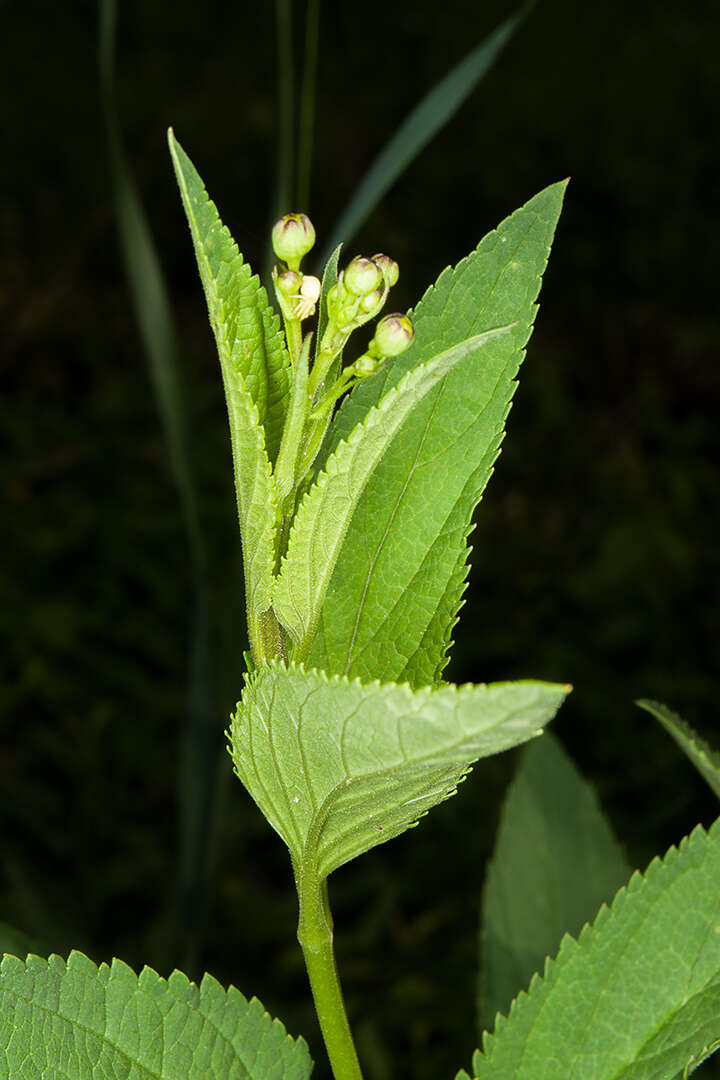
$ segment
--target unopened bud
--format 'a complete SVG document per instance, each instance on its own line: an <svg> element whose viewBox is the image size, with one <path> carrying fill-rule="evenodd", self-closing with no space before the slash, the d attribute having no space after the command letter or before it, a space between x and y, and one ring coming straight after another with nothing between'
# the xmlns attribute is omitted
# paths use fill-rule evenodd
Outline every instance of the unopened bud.
<svg viewBox="0 0 720 1080"><path fill-rule="evenodd" d="M366 353L357 358L353 364L351 369L353 374L359 378L363 378L367 377L375 372L379 365L379 361Z"/></svg>
<svg viewBox="0 0 720 1080"><path fill-rule="evenodd" d="M375 314L382 306L386 295L384 288L378 288L371 293L363 298L360 304L360 310L365 314L371 316Z"/></svg>
<svg viewBox="0 0 720 1080"><path fill-rule="evenodd" d="M344 271L344 284L349 291L356 296L365 296L375 291L382 282L382 271L373 260L358 256L351 261Z"/></svg>
<svg viewBox="0 0 720 1080"><path fill-rule="evenodd" d="M396 313L386 316L378 322L373 339L370 344L370 350L375 356L386 357L399 355L410 345L414 337L414 329L411 321L408 316Z"/></svg>
<svg viewBox="0 0 720 1080"><path fill-rule="evenodd" d="M275 286L284 297L288 298L297 295L300 291L302 278L300 274L292 270L289 270L281 273L277 272L279 268L276 267Z"/></svg>
<svg viewBox="0 0 720 1080"><path fill-rule="evenodd" d="M308 216L300 213L291 213L283 216L274 226L272 230L272 241L273 249L277 257L285 261L291 270L297 270L303 257L311 250L315 242L315 230Z"/></svg>
<svg viewBox="0 0 720 1080"><path fill-rule="evenodd" d="M381 272L385 283L388 287L392 287L397 283L399 276L399 267L397 262L388 256L380 253L373 255L372 260Z"/></svg>

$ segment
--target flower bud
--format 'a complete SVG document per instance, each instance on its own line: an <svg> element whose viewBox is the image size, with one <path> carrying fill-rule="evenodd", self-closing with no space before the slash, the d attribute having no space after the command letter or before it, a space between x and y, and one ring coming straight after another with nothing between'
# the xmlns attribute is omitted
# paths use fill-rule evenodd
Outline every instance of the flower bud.
<svg viewBox="0 0 720 1080"><path fill-rule="evenodd" d="M379 361L366 353L357 358L350 369L353 375L359 378L364 378L374 373L377 369L379 365Z"/></svg>
<svg viewBox="0 0 720 1080"><path fill-rule="evenodd" d="M272 241L273 249L277 257L285 261L291 270L297 270L303 257L311 250L315 242L315 230L308 216L300 213L291 213L283 216L274 226L272 230Z"/></svg>
<svg viewBox="0 0 720 1080"><path fill-rule="evenodd" d="M275 287L284 297L288 298L296 295L300 292L302 278L300 274L291 270L289 270L281 273L277 272L275 276ZM280 268L275 267L276 271Z"/></svg>
<svg viewBox="0 0 720 1080"><path fill-rule="evenodd" d="M358 256L351 261L344 271L344 284L349 291L356 296L365 296L375 291L382 282L382 271L373 260Z"/></svg>
<svg viewBox="0 0 720 1080"><path fill-rule="evenodd" d="M380 253L373 255L372 260L381 272L385 283L388 287L392 287L397 283L399 276L399 268L398 263L388 256Z"/></svg>
<svg viewBox="0 0 720 1080"><path fill-rule="evenodd" d="M372 354L381 357L387 357L399 355L410 345L414 337L414 329L411 321L408 316L396 312L385 317L377 323L374 336L369 347Z"/></svg>
<svg viewBox="0 0 720 1080"><path fill-rule="evenodd" d="M386 294L384 288L378 288L371 293L363 298L360 304L360 309L363 314L370 316L374 315L382 306L384 302Z"/></svg>

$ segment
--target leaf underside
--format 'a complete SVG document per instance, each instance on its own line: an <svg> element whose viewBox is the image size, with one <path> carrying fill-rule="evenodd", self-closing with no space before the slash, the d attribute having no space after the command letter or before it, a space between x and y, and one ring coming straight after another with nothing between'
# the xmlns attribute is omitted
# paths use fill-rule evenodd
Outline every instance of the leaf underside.
<svg viewBox="0 0 720 1080"><path fill-rule="evenodd" d="M276 663L253 676L246 687L231 726L231 750L238 775L272 826L286 842L296 865L314 859L322 878L359 854L405 831L433 806L450 796L475 760L530 739L551 719L570 688L551 684L529 682L414 690L407 685L368 684Z"/></svg>
<svg viewBox="0 0 720 1080"><path fill-rule="evenodd" d="M656 718L684 752L711 788L717 797L720 798L720 753L711 747L679 716L663 704L654 701L642 699L635 703Z"/></svg>
<svg viewBox="0 0 720 1080"><path fill-rule="evenodd" d="M495 850L487 871L483 898L482 949L479 1013L483 1027L489 1027L497 1012L506 1013L514 996L528 984L532 975L543 970L546 957L555 954L565 933L578 934L603 903L610 901L631 871L590 787L550 732L527 746L502 808Z"/></svg>
<svg viewBox="0 0 720 1080"><path fill-rule="evenodd" d="M616 896L610 909L603 906L592 927L585 927L577 940L566 936L555 961L548 961L543 978L534 977L528 994L523 993L515 1000L508 1018L498 1017L494 1035L485 1035L484 1052L476 1051L472 1073L477 1080L616 1080L670 1080L704 1055L720 1036L720 819L707 834L700 826L676 848L671 848L662 862L656 858L643 876L636 874ZM468 1080L461 1071L457 1080Z"/></svg>
<svg viewBox="0 0 720 1080"><path fill-rule="evenodd" d="M24 962L7 954L0 965L0 1075L11 1080L114 1080L123 1077L133 1080L307 1080L313 1067L304 1040L292 1040L279 1021L271 1019L257 999L247 1000L233 986L226 991L207 974L198 987L176 970L167 981L147 967L138 976L120 960L98 967L80 952L72 952L66 961L55 955L46 960L30 955Z"/></svg>
<svg viewBox="0 0 720 1080"><path fill-rule="evenodd" d="M412 312L417 337L409 349L378 374L357 386L339 409L323 452L327 457L407 371L486 328L516 322L509 333L464 358L423 400L392 449L376 469L358 503L328 589L307 664L338 674L407 682L414 686L437 682L443 670L467 575L467 542L472 517L498 454L518 370L536 313L536 300L561 206L565 183L556 184L541 192L481 241L476 250L454 268L446 269Z"/></svg>

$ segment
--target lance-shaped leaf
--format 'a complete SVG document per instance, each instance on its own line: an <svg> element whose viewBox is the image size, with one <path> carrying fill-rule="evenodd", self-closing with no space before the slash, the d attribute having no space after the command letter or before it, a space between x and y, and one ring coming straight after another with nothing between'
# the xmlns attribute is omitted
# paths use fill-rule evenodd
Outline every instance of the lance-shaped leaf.
<svg viewBox="0 0 720 1080"><path fill-rule="evenodd" d="M330 584L308 663L327 670L365 678L379 677L421 685L438 679L443 669L467 574L467 540L473 514L498 454L517 374L536 314L536 301L566 186L561 182L542 191L485 237L470 256L443 272L412 313L417 336L411 347L371 380L357 386L342 405L334 421L325 450L328 456L409 369L426 362L438 349L447 349L486 327L517 322L509 334L470 354L429 394L404 427L393 454L382 461L364 490Z"/></svg>
<svg viewBox="0 0 720 1080"><path fill-rule="evenodd" d="M272 826L288 844L295 866L312 859L321 878L363 852L402 833L435 805L449 797L474 761L522 742L539 733L556 712L570 687L530 681L473 686L412 689L407 685L365 684L317 671L274 664L251 677L231 724L231 750L237 773Z"/></svg>
<svg viewBox="0 0 720 1080"><path fill-rule="evenodd" d="M483 1027L490 1026L497 1012L506 1012L515 995L527 986L533 973L543 970L546 957L555 953L565 933L577 934L628 878L631 871L592 790L554 737L549 733L527 746L503 806L495 850L488 868L483 898L482 946L479 1012Z"/></svg>
<svg viewBox="0 0 720 1080"><path fill-rule="evenodd" d="M170 151L191 233L200 274L206 297L210 322L216 339L229 410L237 383L234 376L239 374L257 409L260 423L265 431L267 454L273 462L281 439L291 379L291 366L278 316L268 304L266 291L243 259L229 231L222 223L215 205L209 198L199 174L170 129L168 135Z"/></svg>
<svg viewBox="0 0 720 1080"><path fill-rule="evenodd" d="M586 927L577 940L566 936L555 961L548 961L543 979L535 976L528 993L516 998L507 1020L499 1016L494 1034L485 1036L484 1052L475 1052L472 1075L480 1080L658 1080L677 1077L691 1061L695 1065L720 1036L720 820L707 833L699 826L690 837L651 864L644 877L637 873L617 895L610 909L603 906L592 927ZM457 1080L467 1080L465 1072Z"/></svg>
<svg viewBox="0 0 720 1080"><path fill-rule="evenodd" d="M710 746L679 716L663 704L654 701L642 699L635 703L656 718L684 752L709 785L717 797L720 798L720 754Z"/></svg>
<svg viewBox="0 0 720 1080"><path fill-rule="evenodd" d="M302 661L307 656L332 574L356 506L371 476L386 455L394 460L402 458L403 448L397 448L397 440L413 413L442 378L465 357L510 332L513 328L506 326L485 331L444 350L405 375L379 402L336 448L299 507L292 526L287 553L283 561L273 597L273 607L277 616L290 633L294 643L293 660Z"/></svg>
<svg viewBox="0 0 720 1080"><path fill-rule="evenodd" d="M257 999L247 1000L234 987L226 991L207 974L198 987L176 970L166 981L147 966L138 976L121 960L97 966L81 953L72 952L67 961L53 955L47 961L31 955L24 962L6 954L0 966L0 1075L11 1080L87 1080L115 1080L122 1076L138 1080L307 1080L313 1067L304 1041L290 1039L280 1021L272 1020Z"/></svg>
<svg viewBox="0 0 720 1080"><path fill-rule="evenodd" d="M255 656L261 655L259 615L269 608L271 587L275 566L275 534L279 515L270 459L279 446L289 386L289 363L277 320L268 307L265 292L242 259L227 229L223 226L192 164L169 132L170 149L190 228L221 364L231 434L237 503L244 558L245 586L250 638Z"/></svg>

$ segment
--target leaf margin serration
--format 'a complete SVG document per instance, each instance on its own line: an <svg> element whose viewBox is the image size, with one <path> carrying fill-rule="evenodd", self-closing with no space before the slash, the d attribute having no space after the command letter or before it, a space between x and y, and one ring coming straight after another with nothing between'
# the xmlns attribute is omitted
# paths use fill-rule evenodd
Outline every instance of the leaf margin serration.
<svg viewBox="0 0 720 1080"><path fill-rule="evenodd" d="M447 771L446 793L413 817L409 815L399 831L375 836L353 858L409 829L433 806L451 796L476 761L535 737L554 716L571 688L567 685L528 680L456 686L451 684L414 688L408 683L397 684L340 675L294 663L274 662L249 676L226 733L235 772L268 821L289 848L295 865L307 855L307 839L316 825L318 808L323 809L330 798L340 802L349 785L399 776L398 787L412 771L430 767ZM428 703L436 702L447 710L452 700L458 725L459 709L483 692L488 713L507 708L501 697L508 692L528 695L528 700L514 704L525 714L519 730L508 715L469 734L466 730L456 746L436 747L430 756L407 759L350 776L343 757L343 776L320 796L317 790L328 783L325 777L318 782L306 760L300 730L305 706L312 695L340 687L355 694L359 702L342 723L368 708L375 696L379 707L392 705L389 716L417 717L426 739L430 725ZM278 707L289 714L292 707L293 744L286 755L279 741L287 737L277 716L271 716L277 695L282 694L283 679L289 691ZM347 861L323 852L322 842L314 856L321 871L328 874ZM265 746L253 749L253 724L259 733L258 718L263 730ZM270 792L263 773L272 757L275 784ZM423 802L438 791L418 796L413 802ZM263 713L261 695L269 708ZM404 708L394 713L399 701ZM497 729L503 729L502 737L497 738ZM314 807L308 816L305 806ZM293 699L305 695L301 703ZM535 719L527 718L535 709ZM403 742L397 731L398 746ZM335 747L341 746L328 735ZM476 709L480 701L471 702Z"/></svg>
<svg viewBox="0 0 720 1080"><path fill-rule="evenodd" d="M281 1021L271 1016L256 997L247 998L231 984L226 990L213 976L206 973L198 984L176 969L167 979L147 965L138 973L127 963L118 959L97 964L81 951L73 949L66 958L54 953L45 958L29 953L25 959L6 953L0 961L0 993L14 993L18 1000L32 1006L36 983L41 982L40 996L50 993L56 1002L55 1010L42 1003L36 1007L49 1012L65 1024L79 1026L83 1029L83 1045L88 1055L93 1042L109 1049L111 1053L132 1061L144 1072L149 1066L133 1057L115 1030L124 1023L114 1012L118 1005L135 1010L135 1015L143 1016L143 1001L149 1000L163 1019L163 1036L177 1023L176 1009L186 1010L188 1018L195 1017L213 1029L212 1054L215 1059L218 1040L223 1039L225 1054L236 1061L251 1080L281 1080L288 1076L302 1080L308 1080L312 1067L307 1044L302 1037L293 1038ZM77 1002L72 993L80 984L94 987L96 1012L103 1014L104 1031L95 1031L92 1026L85 998ZM258 1073L242 1056L256 1058L269 1050L275 1058L271 1072ZM25 994L2 985L8 980L23 980L31 991ZM201 1075L196 1065L189 1074L184 1060L182 1075L204 1080L208 1076L206 1063ZM145 1043L136 1031L143 1057L158 1053L156 1044ZM12 1029L13 1054L17 1054L17 1029ZM235 1047L237 1034L246 1034L246 1043ZM25 1064L22 1080L39 1080L29 1073ZM162 1060L176 1047L174 1043L161 1051ZM69 1015L68 1005L77 1007L78 1020ZM7 1047L1 1047L0 1060L6 1055Z"/></svg>
<svg viewBox="0 0 720 1080"><path fill-rule="evenodd" d="M472 271L473 264L487 255L489 263L493 262L495 248L504 241L504 233L525 214L529 222L526 231L536 226L547 235L532 261L534 271L516 308L527 310L513 344L512 355L503 367L503 378L507 378L507 394L492 412L503 413L489 439L482 459L473 473L477 475L477 489L468 501L463 537L452 566L448 560L445 584L440 592L435 615L429 618L415 648L419 651L425 649L428 633L439 642L436 655L418 659L405 655L401 669L385 672L389 679L407 676L417 667L417 684L429 678L438 680L448 662L453 630L467 586L470 550L467 541L472 530L475 511L493 472L504 436L507 418L517 386L517 372L526 355L526 345L533 331L539 306L537 302L567 182L560 181L545 188L508 216L480 240L475 249L453 266L446 266L409 314L421 323L427 311L431 320L440 317L433 309L447 304L448 298L454 287L468 288L462 277ZM403 374L415 364L416 349L412 346L382 371L354 389L341 405L323 450L325 457L329 456L340 439L347 437L347 433ZM329 612L325 609L309 659L316 665L341 670L333 656L335 635L327 631ZM362 666L353 669L353 658L349 657L344 670L364 670ZM433 620L443 622L442 634L431 627ZM512 317L513 312L507 312L503 322ZM488 296L498 289L497 280ZM445 612L438 614L443 603ZM491 320L499 314L494 311Z"/></svg>
<svg viewBox="0 0 720 1080"><path fill-rule="evenodd" d="M232 392L231 373L240 374L257 408L260 422L265 431L266 450L271 463L275 460L281 440L290 388L291 364L279 316L270 305L266 290L241 253L196 167L176 138L171 127L168 132L168 144L190 230L201 279L206 298L210 323L216 340L226 396ZM222 252L220 270L212 274L207 237L212 233ZM244 339L238 332L233 342L229 339L233 329L238 330L241 323L254 320L254 340ZM186 170L199 188L204 202L196 208L187 184ZM197 209L210 215L212 225L205 237L201 236L197 216ZM226 293L233 287L238 290L234 309Z"/></svg>
<svg viewBox="0 0 720 1080"><path fill-rule="evenodd" d="M556 955L547 958L543 972L534 974L527 989L521 991L513 1001L507 1015L496 1014L494 1031L484 1031L482 1039L482 1048L474 1050L472 1066L472 1080L505 1080L506 1072L498 1073L493 1058L501 1041L512 1024L525 1022L533 1009L539 1015L544 1003L571 960L585 949L589 950L610 921L621 915L638 891L655 886L661 896L662 877L671 875L679 860L684 858L701 857L700 847L714 843L720 850L720 817L707 829L699 824L676 844L671 845L663 855L654 856L644 872L634 871L628 882L619 889L610 903L602 905L593 921L585 924L577 937L565 934ZM457 1075L456 1080L471 1080L462 1069ZM525 1045L532 1030L532 1024L524 1033ZM648 1039L648 1046L657 1035L657 1029ZM680 874L670 879L670 884L679 879ZM622 1080L624 1073L613 1074ZM716 850L715 858L720 861L720 855ZM502 1064L503 1071L508 1068L507 1064ZM691 864L689 870L698 869Z"/></svg>

